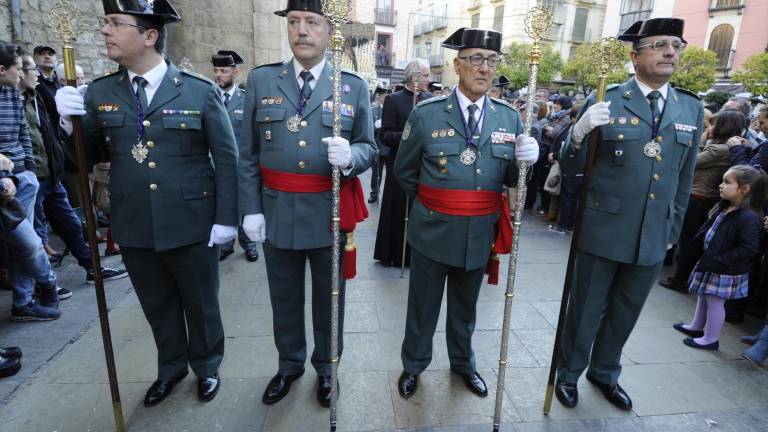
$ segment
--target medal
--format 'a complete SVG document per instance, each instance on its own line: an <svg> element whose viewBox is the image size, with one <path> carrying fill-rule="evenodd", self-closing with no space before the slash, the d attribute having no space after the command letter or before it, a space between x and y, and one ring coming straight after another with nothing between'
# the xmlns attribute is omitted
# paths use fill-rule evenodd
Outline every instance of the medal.
<svg viewBox="0 0 768 432"><path fill-rule="evenodd" d="M468 166L474 164L476 160L476 155L475 151L471 148L470 147L466 147L461 153L460 155L460 159L461 163Z"/></svg>
<svg viewBox="0 0 768 432"><path fill-rule="evenodd" d="M295 133L299 132L299 128L301 120L301 118L298 113L288 118L287 124L287 128L290 132Z"/></svg>
<svg viewBox="0 0 768 432"><path fill-rule="evenodd" d="M144 144L140 141L133 146L131 154L136 161L140 164L144 162L148 156L149 151L147 147L143 145Z"/></svg>
<svg viewBox="0 0 768 432"><path fill-rule="evenodd" d="M661 146L658 142L654 141L648 141L643 148L644 156L651 158L655 158L660 155L662 150Z"/></svg>

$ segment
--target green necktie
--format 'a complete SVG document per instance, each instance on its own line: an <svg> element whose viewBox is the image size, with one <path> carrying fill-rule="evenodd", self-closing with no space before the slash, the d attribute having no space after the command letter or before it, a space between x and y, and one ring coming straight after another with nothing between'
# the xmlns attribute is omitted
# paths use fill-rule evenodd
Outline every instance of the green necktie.
<svg viewBox="0 0 768 432"><path fill-rule="evenodd" d="M147 80L140 76L135 76L132 81L137 87L136 92L138 96L139 100L141 104L142 111L145 115L148 108L148 104L147 95L144 87L148 84Z"/></svg>
<svg viewBox="0 0 768 432"><path fill-rule="evenodd" d="M654 125L659 122L659 115L658 100L661 96L660 91L651 91L647 96L649 103L652 115L652 120Z"/></svg>
<svg viewBox="0 0 768 432"><path fill-rule="evenodd" d="M475 116L478 106L474 104L470 104L467 108L469 114L468 119L468 123L469 133L474 137L477 127L477 120Z"/></svg>
<svg viewBox="0 0 768 432"><path fill-rule="evenodd" d="M300 73L300 77L301 77L303 81L303 85L301 91L301 96L304 103L310 99L312 93L312 89L310 85L310 81L314 78L310 71L305 70Z"/></svg>

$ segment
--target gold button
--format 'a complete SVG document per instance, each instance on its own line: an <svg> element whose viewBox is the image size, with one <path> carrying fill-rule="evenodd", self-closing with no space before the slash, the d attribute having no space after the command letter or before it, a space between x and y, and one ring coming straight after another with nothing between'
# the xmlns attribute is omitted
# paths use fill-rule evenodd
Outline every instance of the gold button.
<svg viewBox="0 0 768 432"><path fill-rule="evenodd" d="M149 162L148 167L152 169L156 168L156 163L154 162Z"/></svg>
<svg viewBox="0 0 768 432"><path fill-rule="evenodd" d="M181 123L180 126L181 129L185 129L187 128L187 124L185 123Z"/></svg>
<svg viewBox="0 0 768 432"><path fill-rule="evenodd" d="M508 158L508 154L505 153L503 156L506 160Z"/></svg>
<svg viewBox="0 0 768 432"><path fill-rule="evenodd" d="M270 121L270 117L268 116L266 116L264 120L266 121Z"/></svg>
<svg viewBox="0 0 768 432"><path fill-rule="evenodd" d="M150 121L148 120L144 120L143 122L143 126L146 127L150 127L151 125Z"/></svg>
<svg viewBox="0 0 768 432"><path fill-rule="evenodd" d="M203 193L203 196L207 196L208 194L207 190L206 192L205 190Z"/></svg>
<svg viewBox="0 0 768 432"><path fill-rule="evenodd" d="M429 213L430 215L434 215L434 211L430 210Z"/></svg>
<svg viewBox="0 0 768 432"><path fill-rule="evenodd" d="M439 156L443 156L444 154L443 150L442 152L441 150L439 153Z"/></svg>
<svg viewBox="0 0 768 432"><path fill-rule="evenodd" d="M660 143L663 141L663 137L661 136L657 136L656 141Z"/></svg>
<svg viewBox="0 0 768 432"><path fill-rule="evenodd" d="M477 188L476 186L476 190L478 191L482 190L482 188L478 186Z"/></svg>
<svg viewBox="0 0 768 432"><path fill-rule="evenodd" d="M659 181L660 180L660 176L658 174L654 174L653 176L653 180L655 181Z"/></svg>
<svg viewBox="0 0 768 432"><path fill-rule="evenodd" d="M154 148L155 145L153 141L148 141L146 145L147 145L148 148Z"/></svg>
<svg viewBox="0 0 768 432"><path fill-rule="evenodd" d="M654 193L650 193L652 194L649 194L649 199L654 200L656 199L656 197Z"/></svg>
<svg viewBox="0 0 768 432"><path fill-rule="evenodd" d="M157 185L153 183L154 184L150 184L150 190L155 191L159 188L158 187Z"/></svg>
<svg viewBox="0 0 768 432"><path fill-rule="evenodd" d="M298 166L299 168L304 169L306 167L306 163L304 161L300 161L298 164Z"/></svg>
<svg viewBox="0 0 768 432"><path fill-rule="evenodd" d="M307 143L305 140L300 140L298 144L299 144L299 146L303 148L304 147L306 147Z"/></svg>
<svg viewBox="0 0 768 432"><path fill-rule="evenodd" d="M103 121L101 122L102 126L106 126L107 124L107 122L105 121Z"/></svg>
<svg viewBox="0 0 768 432"><path fill-rule="evenodd" d="M623 134L619 134L618 137L619 140L623 140L624 139L624 135Z"/></svg>
<svg viewBox="0 0 768 432"><path fill-rule="evenodd" d="M656 161L659 162L663 161L662 160L662 157L659 155L656 156Z"/></svg>
<svg viewBox="0 0 768 432"><path fill-rule="evenodd" d="M476 172L476 174L481 175L482 173L481 169L477 169Z"/></svg>
<svg viewBox="0 0 768 432"><path fill-rule="evenodd" d="M303 127L307 127L308 125L307 121L301 121L300 126Z"/></svg>

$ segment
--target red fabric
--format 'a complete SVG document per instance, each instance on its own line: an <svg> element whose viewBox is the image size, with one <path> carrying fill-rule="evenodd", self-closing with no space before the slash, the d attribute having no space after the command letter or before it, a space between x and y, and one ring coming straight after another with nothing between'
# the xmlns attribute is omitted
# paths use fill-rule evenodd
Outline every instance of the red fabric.
<svg viewBox="0 0 768 432"><path fill-rule="evenodd" d="M489 275L488 284L498 284L499 262L497 254L510 254L512 241L512 228L508 197L503 193L488 191L456 190L435 188L420 183L418 194L419 201L429 209L445 214L457 216L479 216L492 214L498 212L499 216L496 226L496 236L485 272Z"/></svg>
<svg viewBox="0 0 768 432"><path fill-rule="evenodd" d="M332 180L331 176L311 174L297 174L274 170L261 166L260 169L264 185L272 189L285 192L300 193L318 193L332 190ZM348 178L341 181L340 196L340 218L339 227L341 232L353 232L357 223L365 220L369 215L361 182L358 177ZM355 257L356 247L352 249L345 251L344 270L345 279L352 279L356 273L356 261ZM346 277L349 273L352 277Z"/></svg>

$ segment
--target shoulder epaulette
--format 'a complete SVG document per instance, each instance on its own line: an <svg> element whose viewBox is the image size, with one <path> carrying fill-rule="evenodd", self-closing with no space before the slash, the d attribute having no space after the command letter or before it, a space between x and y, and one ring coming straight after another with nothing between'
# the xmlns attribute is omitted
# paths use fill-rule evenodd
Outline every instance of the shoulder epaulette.
<svg viewBox="0 0 768 432"><path fill-rule="evenodd" d="M180 70L180 74L187 76L206 82L206 83L213 84L213 81L208 78L204 75L193 72L183 71L185 70Z"/></svg>
<svg viewBox="0 0 768 432"><path fill-rule="evenodd" d="M612 90L620 87L622 85L620 84L610 84L606 87L606 91Z"/></svg>
<svg viewBox="0 0 768 432"><path fill-rule="evenodd" d="M700 100L700 98L698 95L691 91L683 88L673 87L677 91L687 94L695 98L697 99L695 100Z"/></svg>
<svg viewBox="0 0 768 432"><path fill-rule="evenodd" d="M354 72L346 70L342 70L342 74L350 75L359 79L363 81L366 81L361 76Z"/></svg>
<svg viewBox="0 0 768 432"><path fill-rule="evenodd" d="M515 108L507 101L503 99L497 98L491 98L491 100L495 103L499 103L497 104L503 105L509 108L514 110Z"/></svg>
<svg viewBox="0 0 768 432"><path fill-rule="evenodd" d="M93 79L92 82L94 82L113 76L120 74L123 72L123 69L120 69L114 72L107 73L104 75Z"/></svg>
<svg viewBox="0 0 768 432"><path fill-rule="evenodd" d="M279 62L269 63L256 66L251 70L255 70L260 68L272 66L282 65L285 63L281 61Z"/></svg>
<svg viewBox="0 0 768 432"><path fill-rule="evenodd" d="M426 105L434 103L448 99L448 95L441 95L443 96L438 96L422 101L417 104L417 107Z"/></svg>

